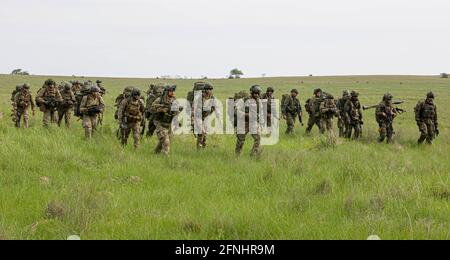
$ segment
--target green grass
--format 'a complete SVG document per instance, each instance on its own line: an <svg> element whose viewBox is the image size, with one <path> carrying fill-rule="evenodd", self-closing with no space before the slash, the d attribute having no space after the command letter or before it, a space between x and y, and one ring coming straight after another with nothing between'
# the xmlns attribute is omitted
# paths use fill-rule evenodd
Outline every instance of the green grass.
<svg viewBox="0 0 450 260"><path fill-rule="evenodd" d="M362 103L371 105L378 103L385 92L389 91L398 99L408 101L400 107L409 110L396 121L396 143L392 145L376 144L377 128L372 110L365 113L364 139L357 142L342 140L335 146L331 146L315 131L313 137L306 137L303 129L297 128L294 137L285 137L283 124L280 144L264 148L260 160L249 157L251 142L246 143L245 153L240 159L234 156L235 136L214 136L209 138L207 151L197 153L193 136L174 137L171 157L154 156L155 139L144 140L140 149L134 152L131 145L124 150L113 135L117 125L113 119L113 101L124 86L135 85L144 88L150 83L158 80L134 79L102 79L109 92L105 99L108 106L105 123L92 141L86 143L80 122L75 122L70 130L53 127L49 130L42 128L41 113L31 120L31 129L17 131L8 117L10 93L16 84L26 81L32 84L34 94L46 78L0 76L0 111L6 115L0 122L0 239L65 239L70 235L80 235L82 239L364 239L375 233L383 239L450 239L450 192L449 141L450 81L433 77L395 76L282 78L228 80L210 80L216 87L216 96L223 99L240 90L247 90L253 84L277 87L277 97L295 87L299 88L302 103L311 95L314 88L319 87L338 96L345 89L360 90ZM423 98L430 89L436 93L441 125L441 135L432 147L416 145L419 133L414 120L413 109L418 100ZM184 98L194 80L174 81L179 85L178 96ZM49 203L56 213L51 217L46 214ZM58 81L71 79L54 77Z"/></svg>

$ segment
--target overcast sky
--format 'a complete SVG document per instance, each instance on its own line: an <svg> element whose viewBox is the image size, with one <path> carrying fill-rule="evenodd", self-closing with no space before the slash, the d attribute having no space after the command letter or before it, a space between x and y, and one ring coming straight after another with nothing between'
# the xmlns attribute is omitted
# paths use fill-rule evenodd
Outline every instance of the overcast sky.
<svg viewBox="0 0 450 260"><path fill-rule="evenodd" d="M17 68L23 68L34 74L104 76L152 77L166 75L224 77L234 67L241 68L248 77L269 76L305 75L408 74L437 74L441 72L450 72L450 1L446 0L308 0L89 0L1 0L0 17L0 73L8 73Z"/></svg>

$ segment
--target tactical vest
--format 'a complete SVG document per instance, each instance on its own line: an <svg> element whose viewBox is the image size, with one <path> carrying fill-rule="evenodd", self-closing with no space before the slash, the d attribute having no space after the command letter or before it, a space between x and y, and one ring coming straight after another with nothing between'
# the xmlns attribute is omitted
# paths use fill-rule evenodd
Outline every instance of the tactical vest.
<svg viewBox="0 0 450 260"><path fill-rule="evenodd" d="M31 96L28 92L24 94L20 94L20 95L18 99L17 105L19 109L27 109L31 102Z"/></svg>
<svg viewBox="0 0 450 260"><path fill-rule="evenodd" d="M434 119L436 116L436 112L435 105L433 104L429 104L425 102L422 109L421 117L425 119Z"/></svg>
<svg viewBox="0 0 450 260"><path fill-rule="evenodd" d="M355 101L349 100L348 103L349 103L351 107L350 114L352 120L358 120L362 117L361 116L360 112L361 106L359 101Z"/></svg>
<svg viewBox="0 0 450 260"><path fill-rule="evenodd" d="M323 98L319 98L315 97L317 98L313 98L310 102L312 116L316 117L316 118L320 117L320 108L322 101L323 103Z"/></svg>
<svg viewBox="0 0 450 260"><path fill-rule="evenodd" d="M323 102L325 110L326 109L336 109L336 105L334 99L327 99ZM327 112L325 113L321 113L321 116L324 118L331 118L335 115L334 114L333 112Z"/></svg>
<svg viewBox="0 0 450 260"><path fill-rule="evenodd" d="M133 117L142 117L142 114L140 109L142 105L141 100L134 100L130 98L128 101L127 105L126 110L127 115L129 115Z"/></svg>

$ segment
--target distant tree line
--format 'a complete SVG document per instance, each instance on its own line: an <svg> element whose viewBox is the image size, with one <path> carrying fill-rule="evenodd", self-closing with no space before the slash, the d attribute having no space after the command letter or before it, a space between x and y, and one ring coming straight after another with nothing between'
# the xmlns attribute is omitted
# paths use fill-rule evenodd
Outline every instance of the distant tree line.
<svg viewBox="0 0 450 260"><path fill-rule="evenodd" d="M11 74L12 75L21 75L26 76L30 75L30 73L21 69L16 69L12 71Z"/></svg>
<svg viewBox="0 0 450 260"><path fill-rule="evenodd" d="M449 78L449 74L447 73L441 73L441 78L445 78L445 79Z"/></svg>

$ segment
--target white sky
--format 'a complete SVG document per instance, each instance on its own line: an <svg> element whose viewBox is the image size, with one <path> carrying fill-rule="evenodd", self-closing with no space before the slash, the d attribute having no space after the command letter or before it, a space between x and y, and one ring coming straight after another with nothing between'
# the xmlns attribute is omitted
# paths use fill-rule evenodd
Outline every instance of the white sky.
<svg viewBox="0 0 450 260"><path fill-rule="evenodd" d="M1 0L0 15L0 73L8 73L17 68L23 68L34 74L148 77L166 75L224 77L234 66L242 69L247 77L258 76L265 73L269 76L305 75L406 74L437 74L441 72L450 72L450 0L309 0L100 0Z"/></svg>

